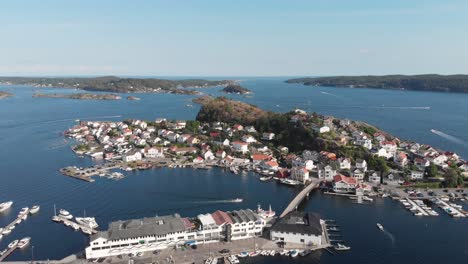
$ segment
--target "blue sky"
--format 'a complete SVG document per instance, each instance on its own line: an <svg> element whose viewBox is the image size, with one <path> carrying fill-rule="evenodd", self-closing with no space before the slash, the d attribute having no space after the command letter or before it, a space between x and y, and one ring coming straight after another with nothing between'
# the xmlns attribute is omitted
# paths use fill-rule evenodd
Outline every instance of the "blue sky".
<svg viewBox="0 0 468 264"><path fill-rule="evenodd" d="M154 76L296 76L310 75L401 74L436 73L444 74L468 73L468 1L464 0L393 0L389 1L377 0L290 0L286 1L266 0L216 0L211 1L195 0L142 1L96 0L3 0L0 7L0 75L100 75L104 74Z"/></svg>

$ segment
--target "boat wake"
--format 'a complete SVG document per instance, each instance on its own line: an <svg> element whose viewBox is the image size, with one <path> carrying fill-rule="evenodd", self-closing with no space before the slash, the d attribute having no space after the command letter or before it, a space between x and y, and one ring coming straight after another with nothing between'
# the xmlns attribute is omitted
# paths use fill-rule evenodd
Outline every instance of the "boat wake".
<svg viewBox="0 0 468 264"><path fill-rule="evenodd" d="M439 136L452 142L466 146L468 146L468 142L466 142L458 138L445 133L444 132L433 129L429 130L434 134L438 135Z"/></svg>
<svg viewBox="0 0 468 264"><path fill-rule="evenodd" d="M238 199L229 199L221 200L203 201L194 201L191 203L202 204L210 204L227 203L240 203L244 200L242 199L236 198Z"/></svg>
<svg viewBox="0 0 468 264"><path fill-rule="evenodd" d="M339 97L340 96L331 93L325 92L321 92L321 94L327 95L335 97Z"/></svg>
<svg viewBox="0 0 468 264"><path fill-rule="evenodd" d="M390 233L390 232L385 229L382 231L388 236L391 241L392 245L396 244L395 243L395 239L394 235Z"/></svg>

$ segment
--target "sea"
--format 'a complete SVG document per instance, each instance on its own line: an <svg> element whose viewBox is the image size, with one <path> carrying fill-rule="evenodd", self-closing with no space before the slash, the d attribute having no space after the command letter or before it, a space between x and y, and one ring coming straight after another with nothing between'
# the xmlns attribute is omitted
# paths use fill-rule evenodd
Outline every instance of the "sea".
<svg viewBox="0 0 468 264"><path fill-rule="evenodd" d="M13 232L0 240L1 251L13 240L28 236L32 238L30 246L9 256L7 261L60 259L83 250L87 246L88 237L62 225L51 221L55 207L66 209L76 216L95 216L103 231L110 221L178 213L184 216L193 216L218 210L255 209L259 203L265 208L269 206L280 213L300 189L271 182L260 182L255 174L238 175L216 168L205 170L163 168L136 172L123 172L127 177L118 181L99 178L93 184L62 176L57 170L68 165L89 166L96 162L88 158L78 158L69 148L75 143L63 137L63 132L80 120L118 120L133 118L153 120L159 117L171 119L194 119L200 107L191 102L194 96L166 94L123 94L120 101L93 101L62 99L32 98L34 92L53 93L71 93L80 92L71 89L39 88L28 86L0 86L0 90L11 92L16 96L0 101L0 201L14 200L13 208L0 215L0 228L12 221L22 207L38 204L42 210L16 227ZM244 86L253 91L252 95L226 95L220 92L220 87L200 89L203 93L218 96L225 96L250 103L271 111L286 112L296 108L318 113L368 122L399 137L455 152L464 158L468 157L468 94L460 94L387 90L314 87L284 83L287 77L235 77ZM333 219L340 228L340 240L353 248L349 251L337 254L320 251L303 258L292 259L287 257L260 257L244 259L244 263L468 263L468 219L452 219L442 211L438 217L415 217L398 203L390 199L377 198L373 204L357 204L346 198L331 196L315 191L298 209L320 214L323 219ZM128 95L140 97L140 101L125 100ZM378 230L375 223L382 223L386 232ZM243 203L231 203L234 198L243 198ZM468 205L463 203L465 211Z"/></svg>

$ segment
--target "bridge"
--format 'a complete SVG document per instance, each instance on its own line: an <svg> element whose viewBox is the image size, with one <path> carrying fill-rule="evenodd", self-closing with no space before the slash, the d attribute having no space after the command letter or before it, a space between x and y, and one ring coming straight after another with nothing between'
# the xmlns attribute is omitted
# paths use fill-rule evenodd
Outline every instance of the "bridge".
<svg viewBox="0 0 468 264"><path fill-rule="evenodd" d="M304 198L308 196L311 191L319 186L320 182L318 179L312 178L312 182L308 185L299 193L296 196L290 203L282 213L280 216L281 219L283 217L292 211L297 209L299 205L303 200Z"/></svg>

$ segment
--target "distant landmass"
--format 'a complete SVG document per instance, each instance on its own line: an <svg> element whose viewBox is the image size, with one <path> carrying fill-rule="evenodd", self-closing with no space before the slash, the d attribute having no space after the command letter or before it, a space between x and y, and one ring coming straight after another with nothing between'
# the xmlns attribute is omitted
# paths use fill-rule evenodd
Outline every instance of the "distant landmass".
<svg viewBox="0 0 468 264"><path fill-rule="evenodd" d="M232 81L226 80L212 81L214 80L196 79L174 80L147 78L123 78L112 76L105 77L85 78L52 78L30 77L0 77L0 84L13 85L31 85L37 87L47 87L70 88L92 91L99 91L125 93L159 93L192 94L200 94L200 91L185 88L199 88L217 86L224 86L232 83Z"/></svg>
<svg viewBox="0 0 468 264"><path fill-rule="evenodd" d="M468 75L444 75L429 74L425 75L395 75L373 76L344 76L324 77L300 78L290 79L285 82L290 83L300 83L311 86L327 86L336 87L359 88L390 89L425 91L445 92L468 93Z"/></svg>
<svg viewBox="0 0 468 264"><path fill-rule="evenodd" d="M13 94L7 92L1 91L0 92L0 99L2 99L13 96Z"/></svg>
<svg viewBox="0 0 468 264"><path fill-rule="evenodd" d="M230 84L221 90L221 91L225 93L236 94L250 94L251 92L250 90L239 85L235 84Z"/></svg>
<svg viewBox="0 0 468 264"><path fill-rule="evenodd" d="M120 100L121 98L120 96L113 94L97 94L85 93L65 94L56 94L58 93L50 94L45 94L37 93L33 95L33 97L38 98L63 98L68 99L89 100Z"/></svg>

